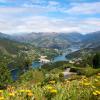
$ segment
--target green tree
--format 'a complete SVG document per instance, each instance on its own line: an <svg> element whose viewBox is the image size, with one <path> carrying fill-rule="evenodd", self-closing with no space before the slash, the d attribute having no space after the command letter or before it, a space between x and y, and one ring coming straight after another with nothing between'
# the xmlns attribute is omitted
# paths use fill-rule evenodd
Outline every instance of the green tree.
<svg viewBox="0 0 100 100"><path fill-rule="evenodd" d="M100 68L100 53L96 53L93 58L93 67L96 68Z"/></svg>
<svg viewBox="0 0 100 100"><path fill-rule="evenodd" d="M6 85L11 83L12 81L11 75L10 72L7 67L5 63L1 62L0 63L0 88L7 86Z"/></svg>
<svg viewBox="0 0 100 100"><path fill-rule="evenodd" d="M23 53L19 54L21 55L18 55L15 61L16 61L16 66L20 68L19 69L23 72L24 70L28 70L30 66L32 61L30 60L27 54Z"/></svg>

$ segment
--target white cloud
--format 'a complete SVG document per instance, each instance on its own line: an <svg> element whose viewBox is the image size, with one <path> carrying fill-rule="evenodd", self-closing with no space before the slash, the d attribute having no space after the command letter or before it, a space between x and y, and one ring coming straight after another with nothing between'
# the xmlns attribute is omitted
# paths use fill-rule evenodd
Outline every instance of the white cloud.
<svg viewBox="0 0 100 100"><path fill-rule="evenodd" d="M60 5L59 4L59 2L55 1L49 1L49 5L54 6Z"/></svg>
<svg viewBox="0 0 100 100"><path fill-rule="evenodd" d="M72 19L68 18L62 19L52 18L41 16L32 16L28 17L16 18L11 18L11 19L10 21L7 17L5 18L1 18L0 21L0 30L1 32L10 33L26 32L69 32L76 31L84 33L96 31L100 30L100 19L94 18L82 20L75 19L73 18L74 19L70 18Z"/></svg>
<svg viewBox="0 0 100 100"><path fill-rule="evenodd" d="M93 14L100 13L100 2L94 2L92 3L72 3L71 5L72 7L68 9L65 9L64 13L65 12L70 14L74 14L72 13L77 14Z"/></svg>
<svg viewBox="0 0 100 100"><path fill-rule="evenodd" d="M53 0L48 2L47 5L44 6L32 4L36 2L38 3L41 0L29 0L32 1L31 5L26 3L22 5L14 7L0 7L0 31L3 32L7 33L28 32L63 32L69 32L76 31L84 33L96 31L100 30L100 18L95 18L97 17L91 18L84 18L74 17L70 16L68 18L66 14L66 19L65 17L61 18L55 17L46 17L44 14L46 13L58 11L69 13L74 15L75 14L92 14L99 13L100 11L100 9L98 8L100 5L100 3L75 3L71 4L71 8L67 9L69 8L63 7L61 8L59 3L54 1ZM43 4L44 0L42 2Z"/></svg>

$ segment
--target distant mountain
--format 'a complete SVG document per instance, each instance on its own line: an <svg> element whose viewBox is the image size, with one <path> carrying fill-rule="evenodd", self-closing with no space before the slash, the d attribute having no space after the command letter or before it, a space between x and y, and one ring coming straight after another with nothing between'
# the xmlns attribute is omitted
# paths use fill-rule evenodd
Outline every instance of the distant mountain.
<svg viewBox="0 0 100 100"><path fill-rule="evenodd" d="M0 31L0 38L7 38L5 39L10 38L10 35L8 35L4 33L1 33Z"/></svg>
<svg viewBox="0 0 100 100"><path fill-rule="evenodd" d="M43 32L37 33L33 33L35 32L32 33L19 35L15 35L13 36L15 40L22 41L20 42L25 42L33 44L39 47L55 48L59 49L63 49L68 47L73 44L81 42L81 41L83 37L83 35L79 33L75 32L69 33L57 33L53 32L49 33L50 32L44 33Z"/></svg>
<svg viewBox="0 0 100 100"><path fill-rule="evenodd" d="M55 50L55 48L58 49L65 49L69 47L74 45L78 46L82 48L95 48L99 46L100 46L100 31L96 32L94 32L84 35L83 35L77 32L65 33L48 32L40 32L38 33L34 32L30 33L18 34L9 35L1 33L0 34L0 38L4 38L9 39L15 41L21 42L28 43L32 44L38 47L54 48Z"/></svg>
<svg viewBox="0 0 100 100"><path fill-rule="evenodd" d="M27 44L22 43L14 41L15 40L11 40L8 38L12 38L8 35L0 33L0 57L2 53L3 54L8 55L13 55L11 56L18 54L20 51L24 51L29 49Z"/></svg>
<svg viewBox="0 0 100 100"><path fill-rule="evenodd" d="M82 49L79 50L71 53L65 56L68 58L78 58L83 57L88 55L93 54L97 52L100 52L100 46L95 47L93 48L94 47L90 48L90 47Z"/></svg>
<svg viewBox="0 0 100 100"><path fill-rule="evenodd" d="M83 47L87 48L88 47L92 48L100 46L100 31L96 31L98 32L93 32L85 35L83 41L82 39L83 45Z"/></svg>

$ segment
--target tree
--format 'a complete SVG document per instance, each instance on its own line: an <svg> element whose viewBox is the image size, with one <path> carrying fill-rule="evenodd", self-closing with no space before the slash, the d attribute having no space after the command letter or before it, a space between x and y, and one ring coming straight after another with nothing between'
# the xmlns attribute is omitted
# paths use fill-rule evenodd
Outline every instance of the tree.
<svg viewBox="0 0 100 100"><path fill-rule="evenodd" d="M23 53L19 54L21 55L18 55L15 61L16 61L16 66L22 71L20 72L24 72L24 71L29 69L32 61L30 60L27 54Z"/></svg>
<svg viewBox="0 0 100 100"><path fill-rule="evenodd" d="M96 53L93 58L93 67L96 68L100 68L100 53Z"/></svg>
<svg viewBox="0 0 100 100"><path fill-rule="evenodd" d="M1 62L0 63L0 88L7 86L6 85L11 83L12 81L11 75L10 72L7 67L5 63Z"/></svg>

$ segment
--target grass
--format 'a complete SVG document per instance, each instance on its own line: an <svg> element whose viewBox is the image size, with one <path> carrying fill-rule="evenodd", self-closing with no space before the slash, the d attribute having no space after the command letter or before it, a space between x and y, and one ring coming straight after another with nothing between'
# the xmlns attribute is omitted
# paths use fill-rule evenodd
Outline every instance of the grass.
<svg viewBox="0 0 100 100"><path fill-rule="evenodd" d="M44 81L47 83L43 84L42 84L44 77L45 77L41 70L32 70L24 74L21 78L18 83L11 85L13 86L8 86L6 90L0 90L0 100L100 100L100 73L94 75L90 77L82 76L78 76L79 78L72 79L74 78L72 77L68 79L63 80L63 81L51 79L47 81ZM25 81L20 81L23 80Z"/></svg>

